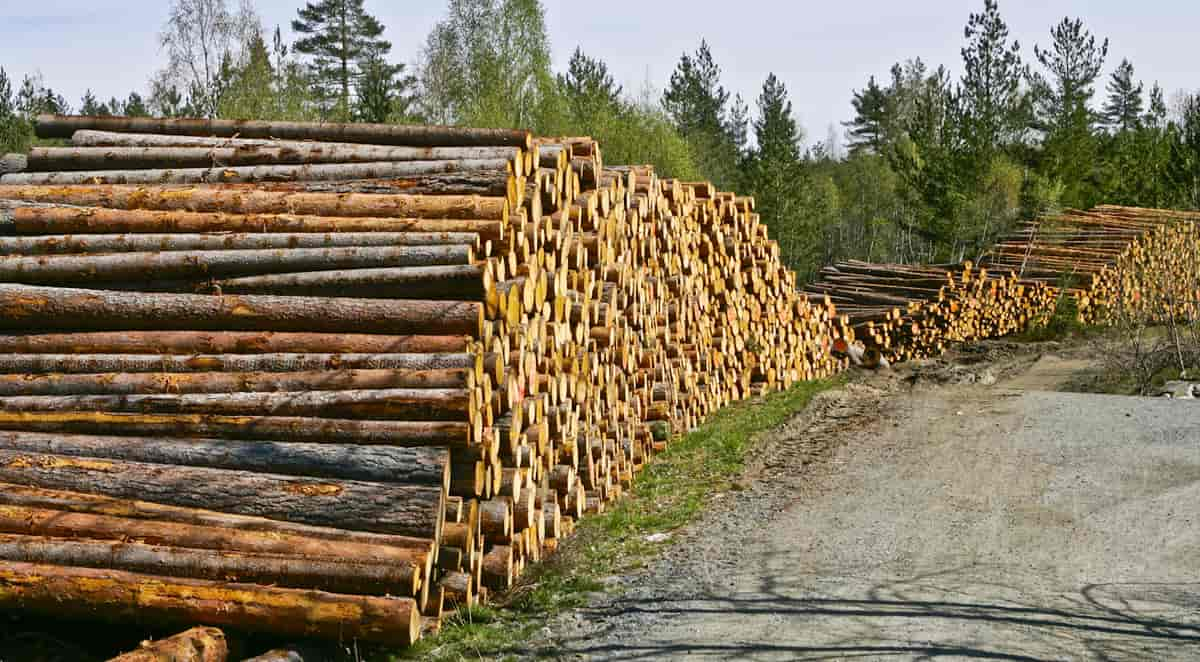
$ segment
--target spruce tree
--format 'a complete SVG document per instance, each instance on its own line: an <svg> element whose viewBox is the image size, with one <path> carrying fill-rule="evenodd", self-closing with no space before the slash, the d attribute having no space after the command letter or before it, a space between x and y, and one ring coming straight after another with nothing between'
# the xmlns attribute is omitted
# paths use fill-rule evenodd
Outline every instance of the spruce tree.
<svg viewBox="0 0 1200 662"><path fill-rule="evenodd" d="M102 111L101 105L97 100L91 89L88 88L81 99L80 114L88 116L99 116L107 113Z"/></svg>
<svg viewBox="0 0 1200 662"><path fill-rule="evenodd" d="M1104 117L1107 124L1115 131L1126 131L1138 128L1141 124L1143 117L1143 96L1144 86L1140 81L1135 83L1133 65L1125 58L1112 74L1107 89L1109 93L1108 100L1104 107Z"/></svg>
<svg viewBox="0 0 1200 662"><path fill-rule="evenodd" d="M683 54L663 95L662 105L677 129L693 149L702 173L720 187L732 185L737 165L737 148L728 117L729 92L720 84L720 67L715 63L707 42L703 41L695 54Z"/></svg>
<svg viewBox="0 0 1200 662"><path fill-rule="evenodd" d="M851 103L855 112L854 119L844 123L850 139L850 149L852 153L868 150L876 154L882 154L884 149L885 133L885 126L888 121L890 101L888 91L878 85L874 76L871 76L866 87L860 91L854 91Z"/></svg>
<svg viewBox="0 0 1200 662"><path fill-rule="evenodd" d="M569 61L567 71L557 76L559 87L565 97L572 116L576 118L586 118L598 110L613 110L619 106L623 89L613 78L607 66L603 61L588 56L577 46Z"/></svg>
<svg viewBox="0 0 1200 662"><path fill-rule="evenodd" d="M391 51L391 43L381 38L385 28L377 19L366 12L362 0L317 0L298 10L299 18L292 21L292 29L304 37L295 42L294 51L312 57L314 83L327 101L330 114L340 119L349 119L352 111L364 61L371 58L381 58Z"/></svg>
<svg viewBox="0 0 1200 662"><path fill-rule="evenodd" d="M977 14L971 14L963 34L969 43L960 51L965 65L959 96L963 137L975 162L970 166L977 171L981 170L997 151L1015 141L1024 123L1024 103L1021 86L1023 68L1018 41L1009 41L1009 28L1002 18L996 0L985 0L984 12Z"/></svg>

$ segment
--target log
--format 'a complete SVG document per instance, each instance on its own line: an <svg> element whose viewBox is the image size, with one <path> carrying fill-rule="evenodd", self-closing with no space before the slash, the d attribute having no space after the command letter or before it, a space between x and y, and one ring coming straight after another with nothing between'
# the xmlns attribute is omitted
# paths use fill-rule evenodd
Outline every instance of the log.
<svg viewBox="0 0 1200 662"><path fill-rule="evenodd" d="M0 353L164 354L323 353L402 354L465 354L471 342L469 336L407 336L343 333L324 334L320 333L252 332L218 331L127 331L118 333L110 332L0 335Z"/></svg>
<svg viewBox="0 0 1200 662"><path fill-rule="evenodd" d="M356 298L409 298L433 300L483 300L489 287L485 269L479 265L407 267L277 274L218 280L212 284L225 294L268 294L298 296L350 296Z"/></svg>
<svg viewBox="0 0 1200 662"><path fill-rule="evenodd" d="M286 439L299 442L368 445L464 447L481 442L478 434L470 423L450 422L359 420L293 417L251 416L228 416L193 414L142 414L95 412L0 412L0 430L144 436L178 435L183 436L254 440L271 440Z"/></svg>
<svg viewBox="0 0 1200 662"><path fill-rule="evenodd" d="M3 282L48 285L74 285L101 282L249 276L261 274L347 269L447 265L469 265L473 258L473 248L468 245L455 246L387 246L258 250L178 251L122 253L95 255L8 256L0 262L0 278Z"/></svg>
<svg viewBox="0 0 1200 662"><path fill-rule="evenodd" d="M354 559L332 560L306 559L293 554L272 555L166 546L120 541L75 540L62 538L0 534L0 561L115 570L214 581L229 581L361 595L392 595L413 596L419 593L420 569L410 564L365 563Z"/></svg>
<svg viewBox="0 0 1200 662"><path fill-rule="evenodd" d="M467 369L481 373L480 356L472 353L452 353L448 354L240 354L218 355L112 355L78 354L0 354L0 373L113 373L292 372L328 370L412 370Z"/></svg>
<svg viewBox="0 0 1200 662"><path fill-rule="evenodd" d="M508 174L512 167L511 162L504 160L450 160L434 161L343 163L304 165L271 165L224 167L132 170L96 170L45 172L25 172L0 175L0 185L35 186L72 186L92 184L135 185L151 184L156 185L221 184L267 182L320 181L341 181L435 176L442 174L480 172ZM461 191L462 184L456 177L450 190ZM507 195L507 185L498 195ZM494 191L493 187L485 187L486 192Z"/></svg>
<svg viewBox="0 0 1200 662"><path fill-rule="evenodd" d="M280 636L298 636L334 640L354 638L367 642L405 646L413 644L420 632L420 614L414 599L340 595L323 592L187 579L177 579L117 571L17 563L0 565L0 608L42 614L53 617L168 625L203 623Z"/></svg>
<svg viewBox="0 0 1200 662"><path fill-rule="evenodd" d="M225 296L137 293L0 284L0 328L18 330L39 329L92 330L253 330L270 331L411 333L479 336L482 324L482 305L474 302L288 297L255 295Z"/></svg>
<svg viewBox="0 0 1200 662"><path fill-rule="evenodd" d="M102 494L124 499L139 498L169 505L210 509L223 512L382 533L438 539L444 512L444 488L374 483L358 481L307 480L278 475L51 455L0 449L0 480L25 485Z"/></svg>
<svg viewBox="0 0 1200 662"><path fill-rule="evenodd" d="M97 130L127 133L143 133L234 138L304 140L406 146L448 147L453 146L513 146L528 150L533 144L529 132L503 129L482 129L436 126L409 125L329 123L196 119L167 119L70 116L44 114L37 117L34 127L39 138L69 138L78 130Z"/></svg>
<svg viewBox="0 0 1200 662"><path fill-rule="evenodd" d="M444 448L411 448L289 442L263 442L228 440L82 435L0 431L0 449L52 455L133 461L144 463L240 470L293 476L441 487L448 482L448 454Z"/></svg>
<svg viewBox="0 0 1200 662"><path fill-rule="evenodd" d="M0 200L0 234L37 235L94 234L129 233L140 234L232 232L237 233L414 233L418 234L469 233L477 234L483 241L501 242L506 235L506 221L452 218L385 218L279 214L232 214L208 212L128 210L56 205L33 206L19 201Z"/></svg>
<svg viewBox="0 0 1200 662"><path fill-rule="evenodd" d="M196 627L176 635L155 641L143 641L137 650L113 658L108 662L226 662L229 654L224 634L220 629L209 627Z"/></svg>
<svg viewBox="0 0 1200 662"><path fill-rule="evenodd" d="M278 648L246 660L242 662L323 662L334 657L329 651L317 649L310 646L289 646L285 648Z"/></svg>
<svg viewBox="0 0 1200 662"><path fill-rule="evenodd" d="M467 233L343 232L333 233L249 233L57 235L30 237L0 237L0 255L15 256L75 254L80 253L133 253L137 252L299 249L344 247L389 246L475 246L478 242L478 235Z"/></svg>
<svg viewBox="0 0 1200 662"><path fill-rule="evenodd" d="M0 199L129 210L174 211L244 214L289 214L348 217L441 218L509 221L510 203L503 197L484 197L469 195L445 196L274 192L232 187L185 187L105 185L89 186L40 186L0 185Z"/></svg>
<svg viewBox="0 0 1200 662"><path fill-rule="evenodd" d="M256 190L275 192L298 192L315 193L446 196L455 195L459 196L468 195L505 198L513 202L521 201L521 193L517 188L523 180L513 176L511 168L498 167L502 162L468 162L471 163L496 164L496 168L474 169L465 171L415 175L402 177L394 176L383 178L357 179L264 181L253 185Z"/></svg>
<svg viewBox="0 0 1200 662"><path fill-rule="evenodd" d="M87 131L78 133L71 138L76 147L34 147L29 150L25 170L32 172L67 171L202 168L234 166L392 162L487 161L512 162L523 154L518 147L451 148L421 148L368 145L226 139L182 138L183 141L210 140L212 145L113 145L118 141L102 137L130 135ZM179 137L142 135L139 141L159 139L180 141ZM107 146L87 146L80 144L98 141L109 142Z"/></svg>

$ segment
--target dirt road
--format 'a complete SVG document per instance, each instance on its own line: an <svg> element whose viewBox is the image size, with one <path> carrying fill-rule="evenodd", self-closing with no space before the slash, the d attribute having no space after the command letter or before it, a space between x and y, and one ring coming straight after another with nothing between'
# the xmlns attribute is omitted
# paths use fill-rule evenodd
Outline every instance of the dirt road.
<svg viewBox="0 0 1200 662"><path fill-rule="evenodd" d="M678 534L662 561L638 576L612 579L626 589L555 628L561 657L594 660L721 659L757 660L928 659L1062 660L1200 660L1200 403L1045 392L1079 363L1051 356L1006 367L950 368L952 384L930 385L916 366L825 397L767 442L772 459L753 469L745 490L721 496L704 519Z"/></svg>

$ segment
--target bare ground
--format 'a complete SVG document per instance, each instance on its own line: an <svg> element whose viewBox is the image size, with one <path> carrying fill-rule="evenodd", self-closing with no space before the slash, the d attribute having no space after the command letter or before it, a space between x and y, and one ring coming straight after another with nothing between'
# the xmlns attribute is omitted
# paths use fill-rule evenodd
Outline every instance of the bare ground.
<svg viewBox="0 0 1200 662"><path fill-rule="evenodd" d="M597 598L591 608L567 614L546 629L540 652L564 659L615 660L672 659L811 660L819 659L1200 660L1200 405L1189 402L1053 392L1093 362L1081 349L991 343L943 360L913 363L862 379L819 397L807 410L764 439L738 490L715 496L703 519L673 534L673 543L646 572L610 579L611 592Z"/></svg>

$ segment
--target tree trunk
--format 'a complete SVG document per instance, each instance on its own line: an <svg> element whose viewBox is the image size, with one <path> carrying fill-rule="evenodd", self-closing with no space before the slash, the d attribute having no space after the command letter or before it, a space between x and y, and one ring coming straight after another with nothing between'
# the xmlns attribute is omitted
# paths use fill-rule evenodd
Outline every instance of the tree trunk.
<svg viewBox="0 0 1200 662"><path fill-rule="evenodd" d="M139 145L81 146L78 135L71 140L76 147L33 147L28 151L26 171L36 172L119 169L125 170L144 169L206 168L230 166L405 162L470 161L515 162L524 153L517 147L453 148L422 148L302 142L268 141L246 141L234 139L199 139L214 141L214 145ZM145 136L142 138L183 141L198 139L166 136ZM94 131L81 140L96 139ZM99 134L110 136L120 136L129 134Z"/></svg>
<svg viewBox="0 0 1200 662"><path fill-rule="evenodd" d="M353 247L469 246L478 247L478 235L467 233L341 232L335 233L144 234L58 235L30 237L0 237L0 255L49 255L103 253L137 253L167 251L192 251L306 249Z"/></svg>
<svg viewBox="0 0 1200 662"><path fill-rule="evenodd" d="M482 324L482 304L472 302L257 296L217 296L99 291L95 290L36 287L0 284L0 328L20 330L37 329L88 330L259 330L270 331L411 333L479 336Z"/></svg>
<svg viewBox="0 0 1200 662"><path fill-rule="evenodd" d="M477 265L407 267L278 274L219 280L212 284L225 294L266 294L300 296L347 296L357 298L376 298L481 301L486 295L487 284L484 267Z"/></svg>
<svg viewBox="0 0 1200 662"><path fill-rule="evenodd" d="M296 646L291 646L284 648L274 649L255 657L246 659L242 662L322 662L333 657L328 651L314 649L310 647L304 648Z"/></svg>
<svg viewBox="0 0 1200 662"><path fill-rule="evenodd" d="M401 177L391 176L382 178L321 180L307 179L261 181L254 185L257 191L283 192L398 195L472 195L492 197L503 197L514 203L520 200L518 186L526 180L512 176L510 171L499 169L487 169Z"/></svg>
<svg viewBox="0 0 1200 662"><path fill-rule="evenodd" d="M241 354L219 355L121 355L49 354L0 354L0 373L8 374L21 373L131 373L290 372L367 369L372 370L411 370L468 369L481 373L480 356L470 353L450 354Z"/></svg>
<svg viewBox="0 0 1200 662"><path fill-rule="evenodd" d="M308 480L278 475L51 455L36 454L0 449L0 480L21 484L96 493L122 498L140 498L160 503L300 522L307 524L437 539L444 513L444 490L440 487L395 485L355 481Z"/></svg>
<svg viewBox="0 0 1200 662"><path fill-rule="evenodd" d="M248 471L293 476L441 487L449 484L447 449L435 448L412 448L287 442L103 436L0 431L0 449L55 455L121 460L147 463Z"/></svg>
<svg viewBox="0 0 1200 662"><path fill-rule="evenodd" d="M366 218L281 214L234 214L211 212L126 210L55 205L34 206L18 201L0 200L0 234L33 235L135 233L139 234L236 232L243 233L343 233L374 232L431 234L452 233L475 233L484 241L501 242L506 235L505 222L499 219L413 218Z"/></svg>
<svg viewBox="0 0 1200 662"><path fill-rule="evenodd" d="M447 218L508 221L509 202L504 197L399 195L274 192L243 188L97 185L93 186L19 186L0 185L0 199L132 210L214 212L238 214L291 214L352 217Z"/></svg>
<svg viewBox="0 0 1200 662"><path fill-rule="evenodd" d="M233 277L326 270L453 265L469 266L474 256L471 245L455 246L388 246L331 248L255 250L178 251L93 255L9 256L0 261L0 280L5 282L50 285L76 285L101 282Z"/></svg>
<svg viewBox="0 0 1200 662"><path fill-rule="evenodd" d="M367 642L405 646L412 644L420 634L420 616L414 599L340 595L322 592L186 579L174 579L119 571L62 567L10 562L0 566L0 608L41 614L58 618L72 618L168 625L204 623L281 636L299 636L332 640L357 639Z"/></svg>
<svg viewBox="0 0 1200 662"><path fill-rule="evenodd" d="M224 634L219 629L208 627L196 627L179 634L159 640L143 642L138 650L127 653L114 658L108 662L228 662L228 649Z"/></svg>
<svg viewBox="0 0 1200 662"><path fill-rule="evenodd" d="M528 149L532 146L532 135L525 131L501 129L485 129L414 125L329 123L200 119L167 119L69 116L43 114L38 116L35 125L38 138L70 138L75 131L87 129L128 133L143 133L231 138L272 139L358 143L401 146L443 147L458 146L510 146Z"/></svg>
<svg viewBox="0 0 1200 662"><path fill-rule="evenodd" d="M169 354L308 353L417 354L466 353L471 341L468 336L398 336L363 334L341 334L267 332L199 331L131 331L53 334L0 335L0 353Z"/></svg>

